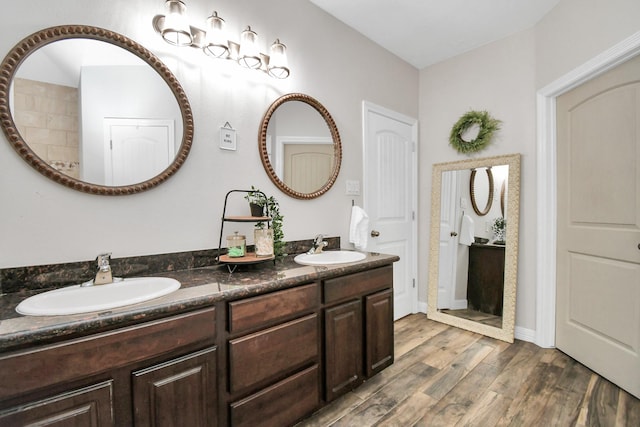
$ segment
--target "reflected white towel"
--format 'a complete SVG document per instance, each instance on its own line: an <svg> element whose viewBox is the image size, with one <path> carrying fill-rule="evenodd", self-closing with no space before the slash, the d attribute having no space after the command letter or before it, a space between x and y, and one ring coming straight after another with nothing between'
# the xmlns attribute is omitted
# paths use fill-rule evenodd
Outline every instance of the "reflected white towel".
<svg viewBox="0 0 640 427"><path fill-rule="evenodd" d="M367 236L369 224L369 217L363 209L354 205L352 209L350 225L349 242L354 244L356 249L364 249L367 245Z"/></svg>
<svg viewBox="0 0 640 427"><path fill-rule="evenodd" d="M462 222L460 232L460 236L459 243L465 245L470 246L474 241L474 223L473 219L469 216L465 214L462 218Z"/></svg>

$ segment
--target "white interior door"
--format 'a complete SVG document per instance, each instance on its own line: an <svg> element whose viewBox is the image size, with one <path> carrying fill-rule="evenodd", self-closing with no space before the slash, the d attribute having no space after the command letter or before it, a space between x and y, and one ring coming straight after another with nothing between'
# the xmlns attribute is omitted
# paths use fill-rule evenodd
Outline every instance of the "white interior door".
<svg viewBox="0 0 640 427"><path fill-rule="evenodd" d="M159 174L171 164L175 155L175 141L174 124L172 120L150 119L117 119L105 118L105 175L106 185L128 185L145 181Z"/></svg>
<svg viewBox="0 0 640 427"><path fill-rule="evenodd" d="M441 196L440 229L439 243L440 242L439 254L438 285L437 309L448 309L453 308L452 305L454 297L454 285L456 282L456 266L458 237L456 221L457 215L456 203L458 199L457 186L457 173L446 173L442 174Z"/></svg>
<svg viewBox="0 0 640 427"><path fill-rule="evenodd" d="M417 312L417 270L417 227L416 222L417 190L417 170L416 159L417 121L402 115L366 102L363 105L364 165L364 208L369 217L371 231L380 234L368 238L367 250L377 252L398 255L401 261L394 263L394 320L409 314Z"/></svg>
<svg viewBox="0 0 640 427"><path fill-rule="evenodd" d="M640 398L640 81L640 56L558 97L557 101L558 187L557 288L556 342L558 348L634 395Z"/></svg>

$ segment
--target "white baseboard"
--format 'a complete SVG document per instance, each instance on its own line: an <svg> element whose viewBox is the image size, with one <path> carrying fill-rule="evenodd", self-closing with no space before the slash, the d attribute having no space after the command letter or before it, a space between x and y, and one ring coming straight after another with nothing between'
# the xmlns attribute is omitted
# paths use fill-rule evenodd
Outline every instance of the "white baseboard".
<svg viewBox="0 0 640 427"><path fill-rule="evenodd" d="M530 329L517 326L515 328L514 334L515 338L524 341L535 343L536 337L536 331L531 329Z"/></svg>
<svg viewBox="0 0 640 427"><path fill-rule="evenodd" d="M451 309L454 310L464 310L468 308L468 300L466 299L461 299L459 300L454 300L452 303Z"/></svg>
<svg viewBox="0 0 640 427"><path fill-rule="evenodd" d="M427 303L425 302L418 302L418 312L421 313L427 313Z"/></svg>

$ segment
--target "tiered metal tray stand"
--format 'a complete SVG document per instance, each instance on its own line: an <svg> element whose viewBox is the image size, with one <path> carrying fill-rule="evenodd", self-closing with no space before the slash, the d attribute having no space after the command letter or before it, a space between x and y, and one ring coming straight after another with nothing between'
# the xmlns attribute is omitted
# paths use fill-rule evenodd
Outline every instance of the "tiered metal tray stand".
<svg viewBox="0 0 640 427"><path fill-rule="evenodd" d="M222 245L224 226L226 222L236 222L251 223L266 222L268 227L272 218L268 216L228 216L226 212L227 208L227 204L229 197L232 193L259 193L266 201L266 196L263 192L254 190L232 190L226 193L221 224L218 249L220 252ZM232 273L236 269L238 265L245 265L265 262L276 259L274 255L266 257L262 256L258 257L255 252L246 252L244 257L229 257L228 254L221 254L218 251L217 263L223 264L227 264L230 272Z"/></svg>

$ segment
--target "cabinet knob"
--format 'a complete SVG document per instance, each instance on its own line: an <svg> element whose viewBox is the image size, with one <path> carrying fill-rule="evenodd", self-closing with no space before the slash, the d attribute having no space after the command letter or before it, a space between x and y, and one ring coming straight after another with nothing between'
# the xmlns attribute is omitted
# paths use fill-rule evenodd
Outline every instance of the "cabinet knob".
<svg viewBox="0 0 640 427"><path fill-rule="evenodd" d="M450 236L454 237L458 235L458 233L454 231L451 231L450 234Z"/></svg>
<svg viewBox="0 0 640 427"><path fill-rule="evenodd" d="M371 233L371 237L378 237L380 234L380 232L375 230L372 230Z"/></svg>

